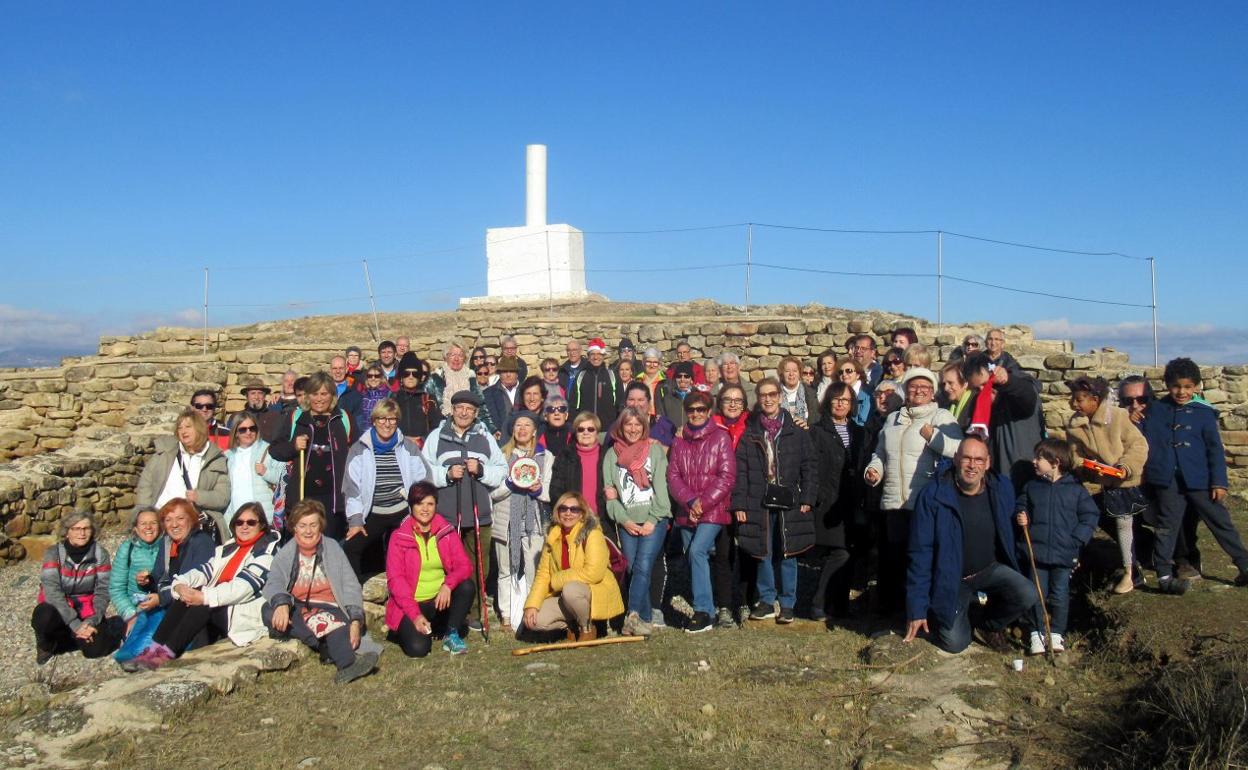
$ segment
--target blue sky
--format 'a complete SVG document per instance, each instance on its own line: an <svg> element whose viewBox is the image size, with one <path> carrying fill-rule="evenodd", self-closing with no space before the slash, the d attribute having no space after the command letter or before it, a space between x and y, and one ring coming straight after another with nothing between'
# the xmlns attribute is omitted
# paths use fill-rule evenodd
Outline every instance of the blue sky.
<svg viewBox="0 0 1248 770"><path fill-rule="evenodd" d="M241 323L280 316L367 311L360 259L368 258L382 310L446 309L460 296L485 293L484 230L523 223L523 145L538 141L550 147L550 219L584 229L590 271L634 267L653 272L588 274L590 288L619 299L744 298L741 268L659 274L664 267L720 265L745 259L745 228L627 236L610 232L757 222L846 229L943 230L1072 249L1156 257L1163 355L1185 352L1209 361L1248 362L1244 214L1248 209L1248 4L1211 2L1196 9L1160 3L957 4L478 4L358 3L75 4L7 3L0 26L0 178L0 348L69 349L97 335L168 323L197 324L208 265L212 324ZM1056 294L1146 305L1150 300L1146 262L1041 252L945 237L944 270L950 275ZM1151 354L1148 309L1074 302L946 282L945 319L1031 323L1044 333ZM753 259L764 264L855 272L932 273L936 236L835 234L755 228ZM935 318L935 285L930 278L856 278L758 268L753 273L752 300L888 309Z"/></svg>

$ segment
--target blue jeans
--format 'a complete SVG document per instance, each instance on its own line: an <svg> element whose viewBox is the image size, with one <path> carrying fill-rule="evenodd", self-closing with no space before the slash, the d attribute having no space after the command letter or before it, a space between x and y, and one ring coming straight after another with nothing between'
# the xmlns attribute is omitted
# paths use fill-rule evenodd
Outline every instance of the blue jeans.
<svg viewBox="0 0 1248 770"><path fill-rule="evenodd" d="M643 622L649 623L652 619L652 611L650 593L651 576L655 560L663 550L669 525L665 521L656 523L654 530L649 536L632 536L622 525L618 531L621 541L621 549L629 564L630 578L628 596L628 611L637 613Z"/></svg>
<svg viewBox="0 0 1248 770"><path fill-rule="evenodd" d="M776 544L783 542L781 516L770 512L771 530L768 542L768 551L758 564L756 584L760 604L773 605L777 597L776 573L779 573L780 582L779 595L781 609L794 609L796 602L798 569L796 557L785 558L783 552L775 548Z"/></svg>
<svg viewBox="0 0 1248 770"><path fill-rule="evenodd" d="M960 653L971 644L972 632L969 616L970 605L977 592L984 592L988 597L983 626L986 630L993 631L1002 630L1011 622L1033 609L1039 600L1035 588L1030 580L1006 565L994 563L975 575L960 581L957 613L951 623L946 625L937 620L933 624L933 643L950 653Z"/></svg>
<svg viewBox="0 0 1248 770"><path fill-rule="evenodd" d="M146 649L152 642L152 637L164 616L166 611L162 608L157 608L150 611L141 610L137 613L134 625L121 646L114 654L114 659L119 663L128 661L136 657Z"/></svg>
<svg viewBox="0 0 1248 770"><path fill-rule="evenodd" d="M1046 565L1037 565L1037 577L1041 586L1050 616L1050 631L1055 634L1066 634L1069 600L1069 584L1072 568ZM1036 602L1030 629L1044 633L1044 625L1043 606L1041 602Z"/></svg>
<svg viewBox="0 0 1248 770"><path fill-rule="evenodd" d="M693 528L682 527L680 530L682 542L688 559L693 593L693 604L695 611L711 615L715 615L715 605L712 591L709 562L709 555L714 548L722 525L708 524L699 524Z"/></svg>

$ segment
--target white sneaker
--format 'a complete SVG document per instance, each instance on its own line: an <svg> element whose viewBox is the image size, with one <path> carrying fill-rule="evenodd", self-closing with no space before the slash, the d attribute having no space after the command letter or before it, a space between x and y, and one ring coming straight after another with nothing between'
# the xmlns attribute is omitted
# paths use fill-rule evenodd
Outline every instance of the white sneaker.
<svg viewBox="0 0 1248 770"><path fill-rule="evenodd" d="M1032 631L1030 635L1028 654L1033 656L1036 655L1041 655L1045 653L1045 649L1042 634L1037 631Z"/></svg>
<svg viewBox="0 0 1248 770"><path fill-rule="evenodd" d="M1063 636L1061 634L1053 633L1050 636L1050 642L1051 648L1054 653L1060 653L1065 651Z"/></svg>

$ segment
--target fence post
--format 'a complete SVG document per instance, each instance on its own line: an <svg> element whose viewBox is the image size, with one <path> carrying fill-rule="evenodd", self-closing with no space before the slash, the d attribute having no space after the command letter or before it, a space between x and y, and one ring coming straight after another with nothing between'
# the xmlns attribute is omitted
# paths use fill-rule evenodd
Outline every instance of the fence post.
<svg viewBox="0 0 1248 770"><path fill-rule="evenodd" d="M745 306L748 313L750 305L750 285L752 265L752 251L753 223L747 223L747 256L745 278Z"/></svg>
<svg viewBox="0 0 1248 770"><path fill-rule="evenodd" d="M203 311L203 353L206 355L208 351L208 318L209 284L209 270L206 266L204 269L204 288Z"/></svg>
<svg viewBox="0 0 1248 770"><path fill-rule="evenodd" d="M377 310L369 270L367 264L367 260L362 260L363 268L366 281L366 286L369 296L374 323L375 333L375 342L380 343L381 339Z"/></svg>
<svg viewBox="0 0 1248 770"><path fill-rule="evenodd" d="M937 314L938 334L943 333L943 231L937 230Z"/></svg>
<svg viewBox="0 0 1248 770"><path fill-rule="evenodd" d="M1154 367L1160 366L1159 357L1159 341L1157 307L1156 278L1155 271L1155 258L1149 256L1148 260L1150 269L1151 295L1152 299L1151 306L1154 359Z"/></svg>

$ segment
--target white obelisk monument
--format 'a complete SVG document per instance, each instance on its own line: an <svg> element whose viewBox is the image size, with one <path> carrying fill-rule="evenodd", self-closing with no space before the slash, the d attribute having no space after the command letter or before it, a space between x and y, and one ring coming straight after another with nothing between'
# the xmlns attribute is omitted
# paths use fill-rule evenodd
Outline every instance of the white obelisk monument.
<svg viewBox="0 0 1248 770"><path fill-rule="evenodd" d="M587 296L584 268L584 237L581 231L567 224L547 224L547 149L545 145L527 145L526 151L526 224L522 227L488 228L486 234L488 296L461 299L460 305L470 305L574 299Z"/></svg>

